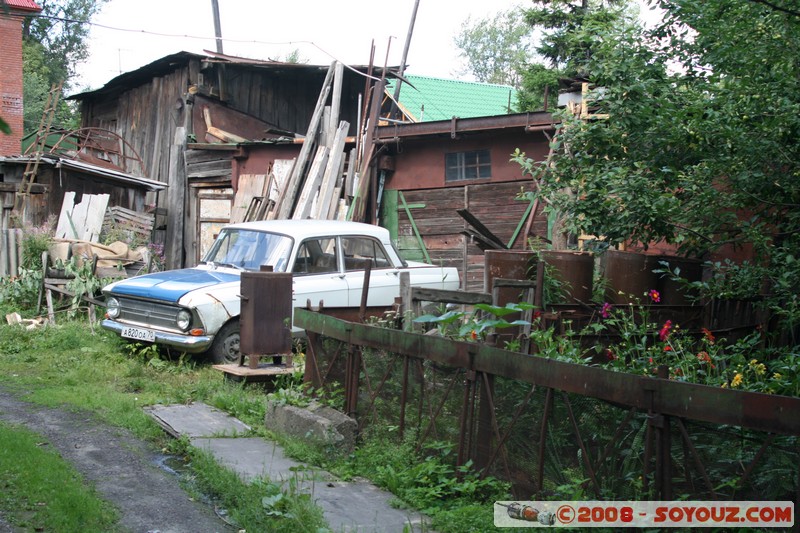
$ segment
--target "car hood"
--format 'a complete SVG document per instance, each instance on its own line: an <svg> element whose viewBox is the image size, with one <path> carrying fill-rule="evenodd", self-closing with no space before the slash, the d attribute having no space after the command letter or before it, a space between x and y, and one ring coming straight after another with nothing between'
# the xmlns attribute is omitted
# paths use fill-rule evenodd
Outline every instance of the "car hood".
<svg viewBox="0 0 800 533"><path fill-rule="evenodd" d="M240 281L240 275L216 271L203 270L191 268L167 271L139 276L117 282L107 287L104 291L116 295L155 299L170 302L176 302L183 296L192 291L215 285Z"/></svg>

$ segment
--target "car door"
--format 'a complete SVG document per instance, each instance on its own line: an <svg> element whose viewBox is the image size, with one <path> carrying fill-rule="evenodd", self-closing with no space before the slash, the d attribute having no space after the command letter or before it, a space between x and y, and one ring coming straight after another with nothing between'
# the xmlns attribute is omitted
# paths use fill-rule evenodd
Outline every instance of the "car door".
<svg viewBox="0 0 800 533"><path fill-rule="evenodd" d="M298 249L292 269L294 281L293 307L305 307L309 299L312 306L318 306L322 301L325 307L346 307L348 303L348 285L340 268L337 253L337 242L335 237L308 239L302 242Z"/></svg>
<svg viewBox="0 0 800 533"><path fill-rule="evenodd" d="M371 268L367 306L388 306L394 303L394 299L399 295L399 280L398 271L392 263L382 244L376 239L365 236L344 236L340 237L343 262L348 289L348 296L349 306L356 307L360 305L363 289L366 264L371 264Z"/></svg>

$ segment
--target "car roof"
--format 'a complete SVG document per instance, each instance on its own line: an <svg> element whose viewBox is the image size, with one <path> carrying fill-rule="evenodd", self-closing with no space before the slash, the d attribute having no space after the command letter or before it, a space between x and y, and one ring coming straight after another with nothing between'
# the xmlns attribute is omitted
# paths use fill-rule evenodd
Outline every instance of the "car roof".
<svg viewBox="0 0 800 533"><path fill-rule="evenodd" d="M225 225L226 228L237 228L271 232L289 235L298 239L321 236L350 235L365 235L374 237L384 242L390 242L390 235L387 229L379 226L351 221L304 219L302 220L286 219L279 220L257 221Z"/></svg>

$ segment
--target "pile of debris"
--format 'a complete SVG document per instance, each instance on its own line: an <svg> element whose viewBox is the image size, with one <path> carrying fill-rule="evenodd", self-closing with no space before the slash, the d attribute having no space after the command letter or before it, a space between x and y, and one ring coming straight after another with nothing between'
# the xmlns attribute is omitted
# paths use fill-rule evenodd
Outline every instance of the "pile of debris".
<svg viewBox="0 0 800 533"><path fill-rule="evenodd" d="M75 257L79 265L92 261L94 274L100 277L110 277L119 278L137 274L144 270L151 270L154 257L147 245L150 241L154 223L154 214L140 213L116 206L108 207L109 194L84 194L80 202L75 204L75 192L66 192L54 236L54 241L49 251L49 266L56 267L59 263L63 264ZM101 236L115 239L109 244L105 245L98 243Z"/></svg>

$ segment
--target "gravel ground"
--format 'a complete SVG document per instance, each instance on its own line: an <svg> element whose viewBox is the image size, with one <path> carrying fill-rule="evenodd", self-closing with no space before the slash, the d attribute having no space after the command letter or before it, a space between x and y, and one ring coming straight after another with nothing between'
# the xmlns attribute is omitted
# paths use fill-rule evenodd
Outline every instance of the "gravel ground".
<svg viewBox="0 0 800 533"><path fill-rule="evenodd" d="M24 426L45 438L48 444L95 486L100 496L110 502L120 511L120 527L135 533L199 533L228 532L232 529L216 516L213 510L206 505L192 500L180 486L176 476L156 466L161 453L149 443L137 439L125 430L107 425L96 418L93 413L43 407L25 402L20 396L0 386L0 420L11 424ZM0 515L0 533L14 533L14 529Z"/></svg>

